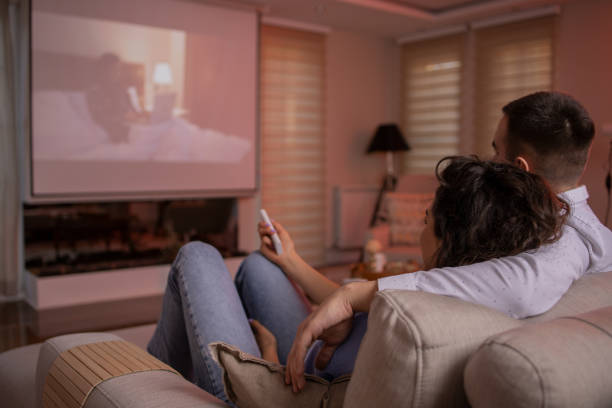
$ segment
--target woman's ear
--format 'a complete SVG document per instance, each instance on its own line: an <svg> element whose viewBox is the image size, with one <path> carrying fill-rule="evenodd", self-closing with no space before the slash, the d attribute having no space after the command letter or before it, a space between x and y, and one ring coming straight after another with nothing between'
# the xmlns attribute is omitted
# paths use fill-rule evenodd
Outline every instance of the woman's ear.
<svg viewBox="0 0 612 408"><path fill-rule="evenodd" d="M523 157L521 156L517 156L514 160L514 164L518 167L528 172L530 172L531 168L528 161Z"/></svg>

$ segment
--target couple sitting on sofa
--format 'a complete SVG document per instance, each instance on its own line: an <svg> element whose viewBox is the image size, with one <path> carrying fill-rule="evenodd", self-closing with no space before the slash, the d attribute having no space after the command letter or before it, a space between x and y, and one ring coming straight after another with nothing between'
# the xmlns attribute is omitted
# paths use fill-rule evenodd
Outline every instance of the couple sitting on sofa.
<svg viewBox="0 0 612 408"><path fill-rule="evenodd" d="M586 274L607 271L612 267L612 232L600 223L586 202L588 195L585 187L578 187L594 134L594 125L585 110L569 96L542 91L507 104L493 142L497 162L484 162L470 158L450 158L444 161L446 168L436 170L440 184L433 203L426 216L422 239L423 257L429 270L366 282L353 283L340 288L308 265L299 257L287 232L277 223L271 226L260 223L261 251L250 255L240 267L234 284L218 252L206 244L190 243L181 249L170 271L161 318L147 350L209 392L225 400L221 370L212 359L207 344L220 340L235 345L245 352L287 365L285 380L296 392L304 387L304 370L331 377L350 372L367 322L367 312L376 291L387 289L416 290L451 296L490 307L516 318L523 318L545 312L557 302L575 280ZM293 282L301 287L313 302L321 305L312 313L293 286ZM279 234L285 251L280 256L275 253L270 238L274 227ZM546 184L558 195L552 194Z"/></svg>

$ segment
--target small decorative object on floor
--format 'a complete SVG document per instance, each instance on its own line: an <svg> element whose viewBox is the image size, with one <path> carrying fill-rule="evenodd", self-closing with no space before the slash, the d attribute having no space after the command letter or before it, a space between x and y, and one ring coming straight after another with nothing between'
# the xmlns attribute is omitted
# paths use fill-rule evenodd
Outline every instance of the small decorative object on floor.
<svg viewBox="0 0 612 408"><path fill-rule="evenodd" d="M373 273L382 273L384 269L386 261L386 258L384 254L380 252L382 250L382 246L378 240L372 239L367 242L365 247L366 261L369 271Z"/></svg>

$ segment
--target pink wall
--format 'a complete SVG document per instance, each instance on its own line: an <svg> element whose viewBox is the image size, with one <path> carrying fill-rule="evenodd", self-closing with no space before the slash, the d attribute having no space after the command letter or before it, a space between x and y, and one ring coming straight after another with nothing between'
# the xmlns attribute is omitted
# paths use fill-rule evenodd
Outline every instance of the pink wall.
<svg viewBox="0 0 612 408"><path fill-rule="evenodd" d="M378 186L384 174L385 164L383 155L365 155L365 150L377 125L385 121L400 121L400 48L394 41L353 33L332 31L327 38L327 136L326 155L327 209L328 219L327 223L326 246L330 247L333 242L333 187L339 185L369 185ZM590 160L583 179L589 190L591 206L601 220L605 218L606 194L604 179L606 174L609 146L612 135L603 135L600 128L604 124L612 124L612 23L612 0L582 0L564 3L559 21L558 31L555 88L573 95L587 108L597 125L597 132Z"/></svg>
<svg viewBox="0 0 612 408"><path fill-rule="evenodd" d="M589 189L591 206L601 220L605 219L606 193L604 181L608 166L608 156L611 135L603 135L601 131L602 124L612 124L612 2L608 0L582 0L567 3L563 6L558 29L556 88L577 98L587 109L597 125L597 132L590 158L583 180Z"/></svg>
<svg viewBox="0 0 612 408"><path fill-rule="evenodd" d="M365 151L376 128L381 122L395 122L399 121L400 99L400 48L393 40L346 32L332 31L327 37L327 104L326 108L327 132L326 157L327 209L327 223L326 246L330 247L333 242L333 187L339 185L379 185L385 172L385 160L383 155L366 155Z"/></svg>

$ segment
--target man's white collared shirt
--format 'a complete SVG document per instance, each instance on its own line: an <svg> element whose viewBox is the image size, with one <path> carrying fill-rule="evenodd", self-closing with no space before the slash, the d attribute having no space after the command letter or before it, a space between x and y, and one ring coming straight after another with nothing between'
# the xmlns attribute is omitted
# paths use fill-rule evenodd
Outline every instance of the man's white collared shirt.
<svg viewBox="0 0 612 408"><path fill-rule="evenodd" d="M415 290L450 296L493 308L515 318L523 318L543 313L550 309L570 287L573 282L586 274L612 271L612 232L599 221L587 202L589 196L585 185L559 194L570 206L570 213L564 226L559 240L551 244L513 256L498 258L467 266L439 268L407 274L378 279L378 290L393 289Z"/></svg>

